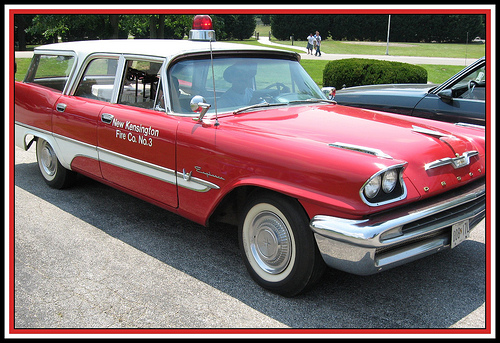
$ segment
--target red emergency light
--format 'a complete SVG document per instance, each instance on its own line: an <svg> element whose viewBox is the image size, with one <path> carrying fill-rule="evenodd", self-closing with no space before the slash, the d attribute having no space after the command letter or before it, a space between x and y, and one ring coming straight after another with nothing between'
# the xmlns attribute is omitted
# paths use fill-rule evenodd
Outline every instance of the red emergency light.
<svg viewBox="0 0 500 343"><path fill-rule="evenodd" d="M206 15L197 15L194 17L192 29L195 30L212 30L212 20L210 16Z"/></svg>
<svg viewBox="0 0 500 343"><path fill-rule="evenodd" d="M189 39L196 41L215 41L215 31L213 30L212 21L211 17L207 15L196 15L193 20L193 24L192 28L189 33Z"/></svg>

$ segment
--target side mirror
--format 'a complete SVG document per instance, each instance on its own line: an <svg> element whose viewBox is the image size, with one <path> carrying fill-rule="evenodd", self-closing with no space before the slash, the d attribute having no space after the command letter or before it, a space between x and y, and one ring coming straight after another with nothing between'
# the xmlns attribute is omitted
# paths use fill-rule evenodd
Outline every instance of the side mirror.
<svg viewBox="0 0 500 343"><path fill-rule="evenodd" d="M325 96L330 100L334 100L335 98L336 92L336 88L334 87L324 87L321 89Z"/></svg>
<svg viewBox="0 0 500 343"><path fill-rule="evenodd" d="M450 89L446 89L441 91L437 94L441 99L442 100L446 102L451 102L453 101L453 97L452 90Z"/></svg>
<svg viewBox="0 0 500 343"><path fill-rule="evenodd" d="M211 106L210 104L206 103L206 101L202 96L198 95L196 95L191 99L190 103L190 107L193 112L199 112L200 114L198 118L194 118L194 120L201 121Z"/></svg>

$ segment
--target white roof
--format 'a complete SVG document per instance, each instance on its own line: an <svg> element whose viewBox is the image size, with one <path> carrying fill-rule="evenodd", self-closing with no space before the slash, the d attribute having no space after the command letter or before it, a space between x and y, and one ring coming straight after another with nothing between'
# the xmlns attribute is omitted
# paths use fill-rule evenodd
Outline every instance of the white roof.
<svg viewBox="0 0 500 343"><path fill-rule="evenodd" d="M187 53L204 52L210 51L210 43L205 41L176 40L164 39L119 39L115 40L99 40L79 41L49 44L35 48L35 53L48 50L59 51L71 51L76 53L79 57L84 58L88 55L94 53L107 53L130 54L164 57L169 59L175 56ZM214 52L219 51L278 51L282 53L287 51L251 45L222 42L212 42L212 49ZM292 54L299 55L294 53L289 53Z"/></svg>

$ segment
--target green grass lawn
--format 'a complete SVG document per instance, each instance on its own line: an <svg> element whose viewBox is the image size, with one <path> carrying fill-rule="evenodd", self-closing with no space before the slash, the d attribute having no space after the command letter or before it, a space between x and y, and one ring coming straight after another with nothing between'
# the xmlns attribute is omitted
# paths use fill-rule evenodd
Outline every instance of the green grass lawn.
<svg viewBox="0 0 500 343"><path fill-rule="evenodd" d="M389 47L389 55L409 56L471 58L479 58L485 55L485 44L450 44L428 43L404 43L390 42ZM377 55L384 55L386 52L386 43L382 42L353 42L335 41L327 39L322 42L322 52L327 53L333 53L353 55L353 58L360 54ZM420 65L428 71L428 81L434 83L441 83L465 67L466 66L426 65ZM301 64L311 76L318 85L322 87L323 77L323 69L328 61L324 60L302 60ZM22 80L29 66L29 59L16 59L19 71L16 75L16 80ZM279 41L272 37L271 41L290 46L285 50L291 50L301 53L304 51L295 49L296 46L305 47L305 40L295 41L293 47L291 41ZM256 30L260 36L269 36L270 26L257 25ZM262 45L254 38L241 41L233 41L239 43L255 45Z"/></svg>

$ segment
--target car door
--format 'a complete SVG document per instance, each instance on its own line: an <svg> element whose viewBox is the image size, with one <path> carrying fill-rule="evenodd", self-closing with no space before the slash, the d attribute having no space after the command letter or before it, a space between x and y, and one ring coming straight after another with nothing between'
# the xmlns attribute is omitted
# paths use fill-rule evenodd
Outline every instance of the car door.
<svg viewBox="0 0 500 343"><path fill-rule="evenodd" d="M97 149L97 124L101 111L111 99L111 93L116 76L119 55L96 55L89 57L82 66L81 71L76 77L76 82L67 93L59 98L55 106L53 117L53 130L56 135L56 141L61 148L61 159L71 161L71 169L90 176L101 178L102 176L99 164ZM109 90L106 94L98 93L99 87L105 87Z"/></svg>
<svg viewBox="0 0 500 343"><path fill-rule="evenodd" d="M177 207L177 192L175 172L175 141L178 122L176 118L167 116L162 105L163 91L161 79L161 72L162 60L155 60L144 58L128 57L120 64L122 75L116 100L106 105L100 112L97 125L98 151L101 171L104 179L137 196L160 205L166 205L170 207Z"/></svg>
<svg viewBox="0 0 500 343"><path fill-rule="evenodd" d="M480 100L470 99L454 98L450 100L443 100L439 95L433 94L428 94L417 104L413 111L413 115L426 118L454 123L462 122L485 126L485 100Z"/></svg>
<svg viewBox="0 0 500 343"><path fill-rule="evenodd" d="M485 60L480 60L425 96L416 106L413 113L415 115L443 121L455 123L460 122L485 126L485 121L486 79Z"/></svg>

